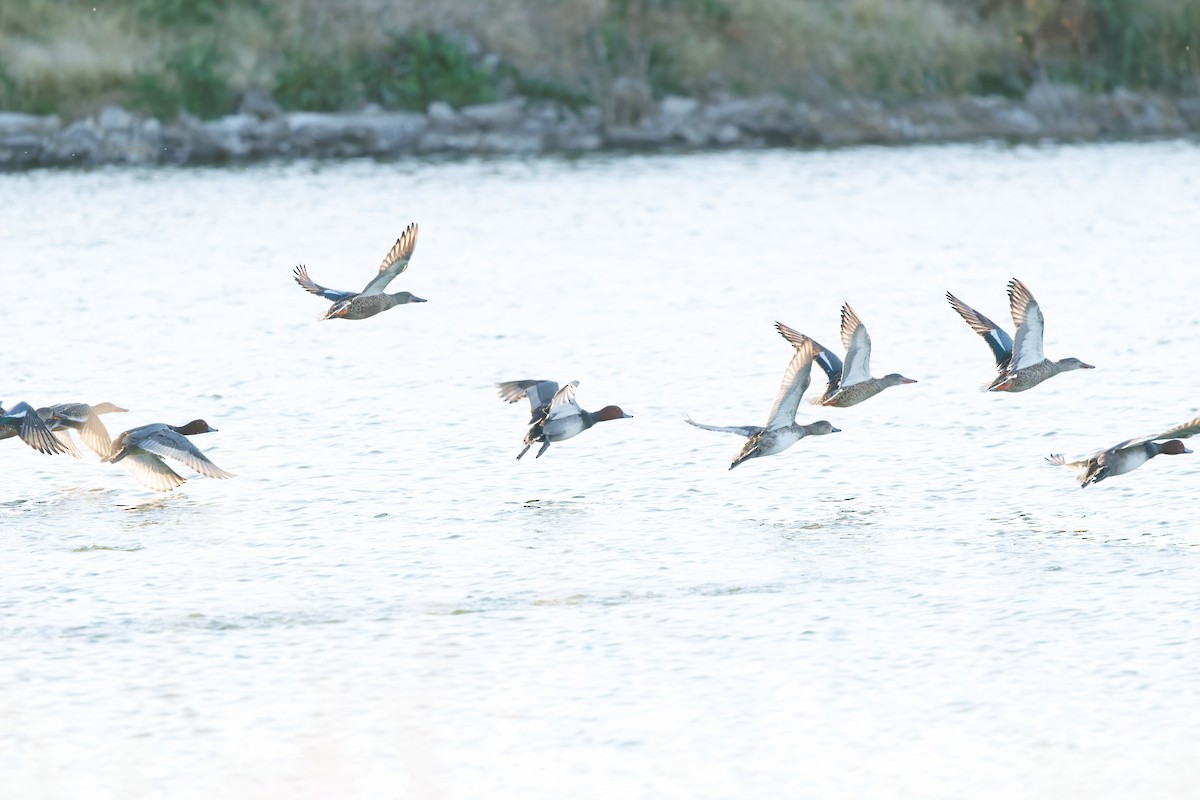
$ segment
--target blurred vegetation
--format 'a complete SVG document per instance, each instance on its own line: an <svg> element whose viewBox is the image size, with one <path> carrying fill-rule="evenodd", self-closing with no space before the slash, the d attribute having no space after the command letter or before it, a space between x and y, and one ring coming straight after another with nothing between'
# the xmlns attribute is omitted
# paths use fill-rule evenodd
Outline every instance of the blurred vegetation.
<svg viewBox="0 0 1200 800"><path fill-rule="evenodd" d="M1020 96L1037 80L1064 81L1098 92L1123 87L1178 93L1200 92L1200 0L224 0L115 0L102 6L79 0L4 0L0 5L0 108L76 116L115 101L167 118L183 111L206 118L230 113L247 88L268 90L286 109L349 110L370 103L392 109L423 109L435 98L456 106L516 95L578 107L595 103L613 123L633 124L662 94L756 94L773 91L814 101L852 94L896 101L976 93Z"/></svg>

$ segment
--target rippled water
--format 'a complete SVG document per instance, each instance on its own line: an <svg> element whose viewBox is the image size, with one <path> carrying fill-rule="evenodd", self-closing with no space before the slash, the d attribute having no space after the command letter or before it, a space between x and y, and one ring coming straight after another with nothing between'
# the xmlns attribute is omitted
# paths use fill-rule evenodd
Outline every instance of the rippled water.
<svg viewBox="0 0 1200 800"><path fill-rule="evenodd" d="M1084 492L1044 454L1085 452L1198 415L1200 146L1168 142L1064 147L976 146L525 161L267 166L233 170L44 172L0 176L0 264L6 281L0 400L115 402L133 410L106 418L110 430L203 417L220 430L195 440L234 480L193 479L169 496L147 492L117 467L42 456L12 440L1 443L0 780L5 798L100 797L1183 797L1200 781L1199 456L1166 457ZM740 439L685 426L682 413L713 424L762 424L792 350L771 328L777 318L832 346L846 299L870 327L875 375L895 370L920 380L848 410L801 407L801 420L828 418L845 431L727 471ZM947 288L992 318L1007 321L1005 282L1015 275L1031 286L1047 317L1046 352L1098 365L1012 397L978 392L994 373L987 349L944 302ZM527 411L496 399L493 382L528 377L578 381L585 409L616 402L633 415L516 462ZM363 322L317 322L327 304L297 289L289 271L303 261L320 284L358 290L405 225L416 220L422 237L409 270L393 285L430 299Z"/></svg>

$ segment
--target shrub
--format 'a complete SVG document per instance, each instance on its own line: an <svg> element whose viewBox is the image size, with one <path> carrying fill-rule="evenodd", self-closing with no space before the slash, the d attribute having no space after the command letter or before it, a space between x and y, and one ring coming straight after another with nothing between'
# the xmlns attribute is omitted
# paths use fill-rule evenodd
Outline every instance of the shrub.
<svg viewBox="0 0 1200 800"><path fill-rule="evenodd" d="M140 70L135 73L129 89L131 101L135 107L162 118L172 119L184 110L202 118L212 118L231 112L235 106L236 94L229 81L229 66L223 50L213 36L202 36L195 39L187 40L165 53L158 64L148 70Z"/></svg>
<svg viewBox="0 0 1200 800"><path fill-rule="evenodd" d="M314 53L309 46L298 43L290 46L284 51L281 66L276 70L273 94L283 107L308 111L332 111L350 108L362 102L363 96L361 84L354 72L353 66L344 58L332 53Z"/></svg>
<svg viewBox="0 0 1200 800"><path fill-rule="evenodd" d="M385 107L422 110L435 100L442 100L455 107L492 100L497 94L494 77L459 43L438 33L394 34L380 52L361 56L356 62L357 72L361 75L366 98Z"/></svg>

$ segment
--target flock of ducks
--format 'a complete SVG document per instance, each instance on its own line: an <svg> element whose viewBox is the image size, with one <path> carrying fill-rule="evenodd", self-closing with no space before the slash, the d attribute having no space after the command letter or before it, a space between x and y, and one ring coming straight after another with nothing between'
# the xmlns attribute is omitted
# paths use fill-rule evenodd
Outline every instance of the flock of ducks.
<svg viewBox="0 0 1200 800"><path fill-rule="evenodd" d="M154 423L123 431L114 442L98 416L128 410L108 402L92 406L85 403L60 404L35 409L23 401L6 410L0 404L0 440L17 436L34 450L49 455L66 454L78 459L82 457L69 432L75 430L84 444L106 463L120 463L143 485L156 491L170 491L186 481L162 459L171 458L207 477L228 478L234 475L219 468L188 440L186 436L216 431L203 420L197 419L182 426Z"/></svg>
<svg viewBox="0 0 1200 800"><path fill-rule="evenodd" d="M141 484L155 491L171 491L186 481L163 460L170 458L205 476L219 479L234 477L207 458L187 437L217 430L200 418L179 427L159 422L127 430L112 441L99 416L128 410L112 404L69 403L36 408L23 401L6 410L0 404L0 440L16 436L38 452L82 458L70 435L71 430L106 463L121 463ZM814 405L845 408L866 401L889 387L917 382L895 372L878 379L870 374L871 340L864 324L848 303L842 306L840 336L845 352L844 359L806 335L778 321L775 328L795 349L764 425L717 426L699 423L685 416L685 422L705 430L736 434L747 439L730 464L730 470L751 459L779 454L806 437L841 432L826 420L803 424L795 421L800 402L809 385L814 361L827 376L827 386ZM986 391L1024 392L1063 372L1095 368L1074 357L1051 361L1043 353L1044 316L1030 290L1015 277L1008 284L1009 306L1015 329L1013 335L947 291L948 303L987 344L995 359L997 375ZM632 417L617 406L609 405L594 413L580 408L575 397L578 380L562 386L553 381L529 379L497 383L500 398L509 403L529 400L531 415L518 460L535 444L541 444L534 458L544 455L551 443L571 439L599 422ZM312 282L304 265L294 268L294 281L308 292L333 302L321 319L364 320L401 304L427 302L406 291L388 295L385 288L408 267L417 241L418 225L411 223L389 251L377 271L361 292L336 291ZM1157 455L1190 453L1181 440L1200 433L1200 417L1163 432L1124 441L1072 462L1054 453L1046 461L1078 470L1081 488L1132 471Z"/></svg>

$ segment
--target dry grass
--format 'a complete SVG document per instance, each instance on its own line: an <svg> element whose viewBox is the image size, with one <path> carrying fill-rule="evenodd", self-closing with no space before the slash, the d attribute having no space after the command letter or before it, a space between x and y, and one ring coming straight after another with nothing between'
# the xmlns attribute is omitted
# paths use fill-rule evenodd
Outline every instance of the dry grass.
<svg viewBox="0 0 1200 800"><path fill-rule="evenodd" d="M1100 89L1123 83L1183 90L1200 88L1200 0L521 0L213 0L204 7L214 9L204 25L169 19L170 8L189 8L185 0L134 0L100 6L69 0L8 0L0 5L0 105L71 112L129 90L132 77L162 72L165 56L203 34L220 45L220 75L233 94L249 86L271 87L288 59L306 56L328 65L384 50L390 36L426 30L454 34L509 63L521 74L585 92L602 105L622 79L633 79L657 90L702 94L717 89L749 94L776 90L795 97L820 98L849 94L891 98L913 98L995 91L1018 93L1034 78L1045 74Z"/></svg>
<svg viewBox="0 0 1200 800"><path fill-rule="evenodd" d="M128 82L137 66L148 56L149 49L138 36L128 10L91 11L73 3L18 2L0 4L0 78L5 78L14 101L22 107L44 113L58 111L71 115L90 99L118 92Z"/></svg>
<svg viewBox="0 0 1200 800"><path fill-rule="evenodd" d="M703 83L688 88L701 91L706 83L721 85L741 94L780 91L793 96L818 97L849 94L892 97L916 97L965 93L974 89L972 83L980 71L1004 70L1012 59L1011 48L999 26L980 25L978 19L946 5L918 0L843 0L839 2L784 2L780 0L730 0L731 22L720 34L690 37L679 48L680 72Z"/></svg>

